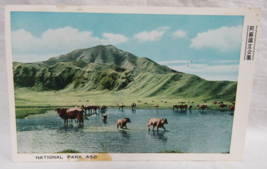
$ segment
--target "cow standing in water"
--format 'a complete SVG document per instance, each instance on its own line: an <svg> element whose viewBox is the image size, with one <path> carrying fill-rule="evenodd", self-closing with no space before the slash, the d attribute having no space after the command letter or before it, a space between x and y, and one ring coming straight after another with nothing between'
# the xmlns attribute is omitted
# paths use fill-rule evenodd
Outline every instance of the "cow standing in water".
<svg viewBox="0 0 267 169"><path fill-rule="evenodd" d="M68 118L69 119L77 119L79 123L79 125L83 125L84 121L83 116L84 110L84 106L82 106L82 108L77 107L73 108L68 108L70 109L64 108L56 108L55 111L57 111L57 112L62 119L64 119L64 125L66 125L66 123L68 127ZM84 118L88 119L87 117Z"/></svg>
<svg viewBox="0 0 267 169"><path fill-rule="evenodd" d="M191 111L192 106L193 105L189 105L188 107Z"/></svg>
<svg viewBox="0 0 267 169"><path fill-rule="evenodd" d="M127 129L126 123L127 124L129 122L131 122L129 118L126 118L122 119L118 119L117 122L117 130L119 126L121 128L125 127Z"/></svg>
<svg viewBox="0 0 267 169"><path fill-rule="evenodd" d="M207 108L209 107L207 105L196 105L198 106L198 110L199 109L205 110L203 109Z"/></svg>
<svg viewBox="0 0 267 169"><path fill-rule="evenodd" d="M179 106L178 105L173 105L173 112L176 107L177 111L178 111Z"/></svg>
<svg viewBox="0 0 267 169"><path fill-rule="evenodd" d="M153 118L149 119L149 120L147 124L148 128L148 132L150 129L150 125L154 126L153 127L152 129L154 132L154 128L156 125L157 129L158 132L158 128L163 128L165 132L166 130L164 126L162 125L167 124L168 124L167 119L163 118Z"/></svg>
<svg viewBox="0 0 267 169"><path fill-rule="evenodd" d="M124 109L122 108L126 106L122 104L123 105L119 105L119 110L122 109L122 110Z"/></svg>
<svg viewBox="0 0 267 169"><path fill-rule="evenodd" d="M135 102L134 104L133 102L131 105L133 111L133 107L134 109L136 106Z"/></svg>
<svg viewBox="0 0 267 169"><path fill-rule="evenodd" d="M102 117L103 122L106 123L107 118L107 114L103 114Z"/></svg>

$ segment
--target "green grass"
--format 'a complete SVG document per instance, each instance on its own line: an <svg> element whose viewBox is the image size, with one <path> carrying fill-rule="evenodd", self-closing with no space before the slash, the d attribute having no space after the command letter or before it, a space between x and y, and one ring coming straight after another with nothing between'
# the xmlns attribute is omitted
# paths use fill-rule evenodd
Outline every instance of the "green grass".
<svg viewBox="0 0 267 169"><path fill-rule="evenodd" d="M58 153L80 153L80 152L75 150L68 149L66 150L61 151L59 152L55 152Z"/></svg>
<svg viewBox="0 0 267 169"><path fill-rule="evenodd" d="M51 109L49 108L37 108L35 107L34 109L29 107L30 108L24 108L16 107L16 118L24 118L29 115L40 114L46 113L48 109L49 110Z"/></svg>
<svg viewBox="0 0 267 169"><path fill-rule="evenodd" d="M178 150L162 150L164 151L159 151L159 153L186 153Z"/></svg>
<svg viewBox="0 0 267 169"><path fill-rule="evenodd" d="M205 103L202 97L195 98L175 97L160 96L156 97L142 97L137 95L129 94L126 92L121 91L119 92L97 91L93 92L74 92L64 93L63 91L53 92L55 91L40 92L36 92L25 88L21 88L16 90L15 96L16 114L16 118L22 118L28 115L33 114L45 113L48 110L54 109L58 107L70 107L86 105L105 105L109 108L118 108L118 105L123 104L128 108L132 108L130 106L133 102L137 104L137 109L154 109L154 104L158 104L160 109L172 109L173 105L178 105L180 101L191 101L195 102L192 104L193 108L191 109L197 109L197 104L203 104L208 105L208 109L219 109L218 106L211 103L214 100L207 100L206 99L207 103ZM216 101L223 101L226 105L231 105L230 101L220 100ZM220 109L222 110L229 110L229 107L225 108ZM164 103L165 100L168 103ZM86 101L89 100L89 102ZM137 101L140 100L140 102ZM190 104L186 103L188 105Z"/></svg>

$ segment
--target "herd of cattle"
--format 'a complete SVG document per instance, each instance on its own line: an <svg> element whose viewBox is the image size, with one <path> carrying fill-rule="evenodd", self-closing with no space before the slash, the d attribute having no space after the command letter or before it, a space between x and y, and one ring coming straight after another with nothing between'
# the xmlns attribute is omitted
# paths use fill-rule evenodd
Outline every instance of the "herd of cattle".
<svg viewBox="0 0 267 169"><path fill-rule="evenodd" d="M58 114L64 121L64 125L68 125L68 120L75 120L75 119L80 123L78 124L83 125L84 121L84 117L87 121L88 120L87 115L94 114L96 114L98 109L99 110L103 113L107 110L107 106L104 105L100 106L92 105L88 105L90 106L84 106L80 107L76 106L75 108L56 108L55 110ZM150 129L150 125L152 125L154 131L154 127L161 128L162 128L166 131L163 125L168 124L167 119L161 118L150 118L147 124L149 131ZM178 109L183 110L191 109L194 102L187 101L192 104L189 105L183 104L187 102L182 101L177 103L183 103L180 105L173 105L173 111L175 108L178 112ZM123 119L118 119L117 122L117 128L127 128L126 124L130 122L131 122L129 118L125 118ZM218 102L214 101L211 103L215 104L219 104L219 108L229 107L222 102ZM205 109L209 107L206 105L197 105L197 108L200 109L204 110ZM230 110L234 111L235 107L235 103L231 101L232 105L229 106ZM107 114L103 114L102 117L103 122L106 123L107 119ZM137 107L136 103L131 103L132 110ZM118 107L123 110L124 104L119 104ZM160 106L156 104L155 103L154 107L157 108ZM168 101L164 101L165 104ZM205 100L204 103L208 103Z"/></svg>
<svg viewBox="0 0 267 169"><path fill-rule="evenodd" d="M62 119L64 119L64 125L67 125L68 127L68 121L69 119L73 120L77 119L77 120L81 126L84 122L84 118L88 120L87 115L86 117L86 112L87 110L90 114L94 109L96 114L97 109L103 110L101 112L105 111L108 108L105 106L82 106L81 108L77 106L74 108L56 108L55 110ZM154 127L157 127L157 132L158 130L158 128L163 128L166 132L166 130L163 125L166 124L168 124L167 119L163 118L150 118L147 124L148 128L149 131L150 129L150 125L152 125L154 131ZM117 128L127 128L127 126L126 124L131 122L129 118L127 116L126 118L117 120ZM106 123L107 119L107 114L103 114L102 117L103 122ZM85 117L84 115L85 112Z"/></svg>

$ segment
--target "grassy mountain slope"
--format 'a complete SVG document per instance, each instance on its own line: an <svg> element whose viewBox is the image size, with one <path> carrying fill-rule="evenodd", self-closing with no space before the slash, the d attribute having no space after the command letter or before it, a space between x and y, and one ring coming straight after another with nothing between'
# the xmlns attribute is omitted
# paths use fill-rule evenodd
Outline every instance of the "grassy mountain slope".
<svg viewBox="0 0 267 169"><path fill-rule="evenodd" d="M34 91L61 91L66 93L76 91L83 91L87 92L100 91L121 91L128 95L135 95L139 97L163 97L175 98L179 97L190 98L217 99L222 99L231 101L235 99L237 83L228 81L208 81L197 76L175 71L165 66L160 65L153 61L147 58L139 58L127 52L125 52L111 45L105 46L100 45L92 48L76 50L67 54L52 58L46 61L33 63L24 63L14 62L13 65L15 89L25 87Z"/></svg>

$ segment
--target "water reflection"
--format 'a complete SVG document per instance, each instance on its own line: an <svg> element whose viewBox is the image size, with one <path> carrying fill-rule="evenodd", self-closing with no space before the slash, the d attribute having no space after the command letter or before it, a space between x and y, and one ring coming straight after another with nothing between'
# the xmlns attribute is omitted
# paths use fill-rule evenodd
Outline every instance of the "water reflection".
<svg viewBox="0 0 267 169"><path fill-rule="evenodd" d="M18 149L19 153L52 153L61 151L69 147L82 153L105 152L116 153L120 152L125 153L138 153L142 152L149 153L155 153L164 150L169 150L173 149L184 150L189 153L194 153L198 152L207 153L211 152L214 153L228 152L230 149L231 134L232 128L233 116L229 115L232 111L225 111L209 110L201 111L197 110L177 111L162 109L158 110L154 109L138 109L137 111L130 109L124 109L122 112L117 109L108 109L106 112L108 116L106 124L102 120L102 114L100 112L91 116L89 121L84 120L84 126L80 126L75 122L70 122L68 127L64 127L64 120L59 117L54 111L49 111L47 114L30 116L26 119L16 119L17 123ZM155 127L154 131L147 131L147 123L150 118L164 118L168 119L168 123L165 127L172 132L165 132L160 127L158 133ZM117 120L128 116L132 122L128 124L131 129L116 129ZM29 145L29 138L31 138L31 142Z"/></svg>
<svg viewBox="0 0 267 169"><path fill-rule="evenodd" d="M128 133L126 132L128 131L123 130L119 131L121 132L122 137L129 139L130 137Z"/></svg>
<svg viewBox="0 0 267 169"><path fill-rule="evenodd" d="M156 139L166 142L167 141L167 137L165 136L163 135L165 135L165 131L157 131L153 130L155 131L151 130L153 131L148 131L148 132L150 135L152 139Z"/></svg>

